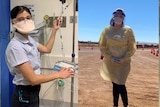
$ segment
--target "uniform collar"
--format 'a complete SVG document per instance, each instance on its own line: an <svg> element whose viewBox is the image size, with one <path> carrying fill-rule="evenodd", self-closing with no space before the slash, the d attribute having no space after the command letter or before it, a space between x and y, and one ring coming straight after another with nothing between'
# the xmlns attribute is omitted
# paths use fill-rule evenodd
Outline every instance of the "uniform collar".
<svg viewBox="0 0 160 107"><path fill-rule="evenodd" d="M28 39L27 39L20 34L21 33L15 32L14 37L16 39L21 42L25 44L30 43L30 36L28 36Z"/></svg>

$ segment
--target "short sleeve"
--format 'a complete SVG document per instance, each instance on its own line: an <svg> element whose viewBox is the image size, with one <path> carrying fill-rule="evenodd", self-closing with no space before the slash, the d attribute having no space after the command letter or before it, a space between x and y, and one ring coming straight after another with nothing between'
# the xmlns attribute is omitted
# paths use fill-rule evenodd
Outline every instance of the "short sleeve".
<svg viewBox="0 0 160 107"><path fill-rule="evenodd" d="M21 64L29 61L28 56L27 58L27 54L23 48L24 47L22 47L18 45L14 46L11 46L6 52L6 56L8 64L12 67L14 67Z"/></svg>

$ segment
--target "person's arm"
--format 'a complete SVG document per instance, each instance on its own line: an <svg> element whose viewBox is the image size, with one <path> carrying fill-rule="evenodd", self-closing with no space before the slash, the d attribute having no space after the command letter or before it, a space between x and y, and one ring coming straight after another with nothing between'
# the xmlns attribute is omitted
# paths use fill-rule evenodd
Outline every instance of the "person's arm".
<svg viewBox="0 0 160 107"><path fill-rule="evenodd" d="M134 54L136 50L136 43L134 34L131 28L129 28L127 33L128 39L128 50L125 56L125 58L130 58L133 54L134 56Z"/></svg>
<svg viewBox="0 0 160 107"><path fill-rule="evenodd" d="M134 56L134 54L136 50L136 43L134 34L131 28L128 28L128 30L126 34L128 38L128 42L127 47L128 45L127 50L127 51L125 55L126 56L124 56L120 58L113 58L113 60L117 63L122 63L126 60L129 59L133 54Z"/></svg>
<svg viewBox="0 0 160 107"><path fill-rule="evenodd" d="M106 35L107 29L104 29L104 30L100 36L99 43L98 45L102 55L105 56L110 56L111 55L109 51L107 46L107 42Z"/></svg>
<svg viewBox="0 0 160 107"><path fill-rule="evenodd" d="M31 66L29 62L24 62L26 63L21 64L15 67L17 67L17 68L30 83L30 84L34 86L35 85L36 85L47 82L60 78L62 79L70 77L73 75L74 75L75 72L71 70L68 68L64 68L59 71L60 72L49 74L35 74L34 71Z"/></svg>
<svg viewBox="0 0 160 107"><path fill-rule="evenodd" d="M55 39L56 33L59 28L58 24L59 20L58 18L54 23L51 35L46 45L38 44L38 50L41 52L46 53L50 53L53 47L53 46Z"/></svg>

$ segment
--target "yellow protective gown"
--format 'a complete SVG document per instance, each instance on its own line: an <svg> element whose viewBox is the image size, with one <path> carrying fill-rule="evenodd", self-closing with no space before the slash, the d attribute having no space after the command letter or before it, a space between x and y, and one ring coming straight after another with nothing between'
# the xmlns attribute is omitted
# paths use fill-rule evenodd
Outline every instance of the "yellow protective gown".
<svg viewBox="0 0 160 107"><path fill-rule="evenodd" d="M129 27L115 28L113 26L109 26L105 28L100 37L99 42L99 47L101 52L104 57L102 65L100 69L100 74L104 80L109 80L120 85L124 85L126 81L128 75L130 71L130 68L131 56L135 53L136 49L136 43L134 34L131 28ZM111 60L111 56L119 58L124 58L124 60L123 62L119 64L114 62Z"/></svg>

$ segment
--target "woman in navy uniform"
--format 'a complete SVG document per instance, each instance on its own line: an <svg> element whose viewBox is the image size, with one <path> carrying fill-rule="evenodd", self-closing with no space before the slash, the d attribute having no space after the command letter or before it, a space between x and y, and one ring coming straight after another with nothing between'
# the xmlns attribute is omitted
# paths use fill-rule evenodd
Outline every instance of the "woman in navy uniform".
<svg viewBox="0 0 160 107"><path fill-rule="evenodd" d="M62 79L67 78L73 76L75 72L69 68L62 68L59 72L50 74L41 74L40 67L40 52L46 53L50 53L54 44L56 33L59 27L58 24L59 20L56 20L54 23L51 35L46 45L43 45L37 42L31 37L30 38L29 33L35 28L33 19L30 11L27 7L23 6L15 6L11 11L11 19L13 26L16 30L14 36L11 40L6 50L6 61L10 71L10 73L14 75L13 82L16 86L13 96L12 101L12 107L39 107L39 98L40 84L43 83L51 81L57 79L61 78Z"/></svg>

